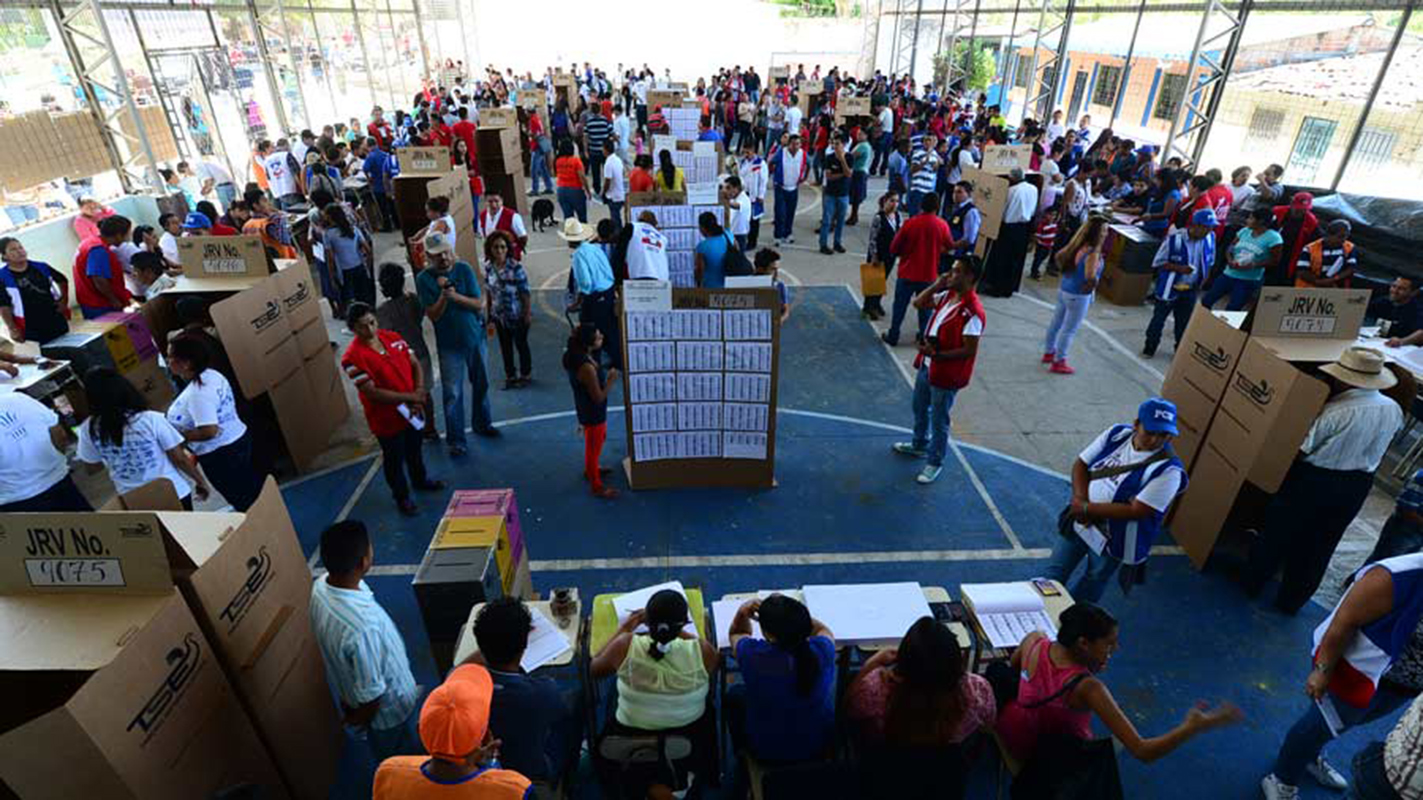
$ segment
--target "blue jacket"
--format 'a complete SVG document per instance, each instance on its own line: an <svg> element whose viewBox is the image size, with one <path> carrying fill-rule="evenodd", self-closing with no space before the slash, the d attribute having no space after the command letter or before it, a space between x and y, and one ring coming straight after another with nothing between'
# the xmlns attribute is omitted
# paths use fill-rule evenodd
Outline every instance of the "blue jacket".
<svg viewBox="0 0 1423 800"><path fill-rule="evenodd" d="M1148 558L1154 540L1163 526L1164 512L1154 511L1149 517L1137 520L1107 520L1107 554L1126 564L1140 564ZM1120 484L1112 500L1116 503L1130 503L1147 484L1167 470L1174 469L1180 472L1181 483L1177 496L1187 488L1188 478L1184 466L1167 444L1168 458L1136 469L1126 475ZM1089 472L1101 468L1101 463L1130 441L1133 431L1133 425L1121 424L1112 428L1102 449L1087 462Z"/></svg>

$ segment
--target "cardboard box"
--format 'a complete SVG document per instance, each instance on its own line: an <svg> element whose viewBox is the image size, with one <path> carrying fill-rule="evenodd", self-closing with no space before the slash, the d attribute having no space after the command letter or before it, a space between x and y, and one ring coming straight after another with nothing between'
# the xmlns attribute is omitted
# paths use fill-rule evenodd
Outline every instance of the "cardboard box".
<svg viewBox="0 0 1423 800"><path fill-rule="evenodd" d="M1248 480L1267 492L1274 492L1279 488L1309 428L1328 397L1328 385L1310 376L1276 355L1252 337L1245 345L1237 367L1227 387L1208 438L1226 458L1236 464Z"/></svg>
<svg viewBox="0 0 1423 800"><path fill-rule="evenodd" d="M1014 168L1020 168L1026 172L1030 169L1031 159L1031 145L988 145L984 149L981 167L984 171L996 174L1006 174Z"/></svg>
<svg viewBox="0 0 1423 800"><path fill-rule="evenodd" d="M1191 471L1187 491L1176 501L1169 529L1174 540L1186 553L1198 570L1204 567L1219 538L1233 507L1237 496L1245 484L1244 475L1215 448L1208 443L1200 448Z"/></svg>
<svg viewBox="0 0 1423 800"><path fill-rule="evenodd" d="M686 92L677 90L650 89L647 93L647 103L649 110L655 110L659 108L680 108Z"/></svg>
<svg viewBox="0 0 1423 800"><path fill-rule="evenodd" d="M448 147L433 146L431 147L406 147L397 149L397 157L401 173L407 175L442 175L453 170L450 151Z"/></svg>
<svg viewBox="0 0 1423 800"><path fill-rule="evenodd" d="M271 273L261 237L254 235L232 237L216 236L183 236L176 241L184 273L178 280L172 291L183 292L206 291L239 291L255 284Z"/></svg>
<svg viewBox="0 0 1423 800"><path fill-rule="evenodd" d="M1115 305L1133 307L1139 307L1144 303L1152 287L1153 276L1123 272L1120 268L1109 263L1100 271L1097 294Z"/></svg>
<svg viewBox="0 0 1423 800"><path fill-rule="evenodd" d="M1245 325L1254 340L1284 359L1292 361L1329 362L1337 360L1344 351L1355 343L1367 309L1370 293L1368 289L1334 289L1265 287Z"/></svg>
<svg viewBox="0 0 1423 800"><path fill-rule="evenodd" d="M244 514L216 513L181 513L160 515L166 531L186 559L177 569L179 586L281 774L292 797L302 800L326 800L334 781L343 737L308 614L312 579L296 533L275 481L269 477L257 502Z"/></svg>
<svg viewBox="0 0 1423 800"><path fill-rule="evenodd" d="M842 123L853 117L869 117L871 113L871 97L855 97L838 97L834 118L837 124Z"/></svg>
<svg viewBox="0 0 1423 800"><path fill-rule="evenodd" d="M0 514L0 672L4 675L0 698L0 783L27 800L98 798L121 800L192 800L241 783L256 783L276 799L289 796L194 615L172 583L162 522L156 513Z"/></svg>
<svg viewBox="0 0 1423 800"><path fill-rule="evenodd" d="M1009 183L1007 179L981 169L965 168L961 179L971 182L974 186L973 201L981 216L979 238L997 239L1005 212Z"/></svg>
<svg viewBox="0 0 1423 800"><path fill-rule="evenodd" d="M514 129L517 133L518 123L516 109L511 108L488 108L480 110L478 123L480 128L489 128L493 129L502 128Z"/></svg>
<svg viewBox="0 0 1423 800"><path fill-rule="evenodd" d="M802 96L820 95L824 90L825 86L824 79L820 80L802 79L797 86L797 93Z"/></svg>
<svg viewBox="0 0 1423 800"><path fill-rule="evenodd" d="M518 127L482 129L476 131L476 163L482 175L497 174L520 174L523 168L523 156Z"/></svg>
<svg viewBox="0 0 1423 800"><path fill-rule="evenodd" d="M1165 386L1183 383L1192 387L1214 405L1218 404L1234 371L1248 336L1246 332L1234 328L1217 318L1207 309L1198 305L1189 322L1183 338L1176 351L1165 380Z"/></svg>

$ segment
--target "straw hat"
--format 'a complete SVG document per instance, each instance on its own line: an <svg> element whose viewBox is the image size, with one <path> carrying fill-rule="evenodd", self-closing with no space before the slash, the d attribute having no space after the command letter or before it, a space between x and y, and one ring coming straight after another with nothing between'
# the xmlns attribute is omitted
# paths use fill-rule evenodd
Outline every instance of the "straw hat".
<svg viewBox="0 0 1423 800"><path fill-rule="evenodd" d="M1336 362L1320 367L1323 372L1342 382L1359 388L1384 390L1393 387L1397 381L1396 375L1385 368L1385 359L1383 353L1375 349L1355 346L1346 350Z"/></svg>
<svg viewBox="0 0 1423 800"><path fill-rule="evenodd" d="M594 237L597 232L592 228L585 225L575 217L570 217L564 220L561 229L558 233L559 237L568 242L576 242L585 241Z"/></svg>

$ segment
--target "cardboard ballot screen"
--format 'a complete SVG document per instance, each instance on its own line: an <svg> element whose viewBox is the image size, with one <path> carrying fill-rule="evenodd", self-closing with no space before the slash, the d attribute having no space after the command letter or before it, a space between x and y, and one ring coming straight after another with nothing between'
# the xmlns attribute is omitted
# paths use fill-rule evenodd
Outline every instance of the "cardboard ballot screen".
<svg viewBox="0 0 1423 800"><path fill-rule="evenodd" d="M479 111L479 126L489 128L516 128L518 125L517 112L515 108L487 108Z"/></svg>
<svg viewBox="0 0 1423 800"><path fill-rule="evenodd" d="M185 236L177 239L179 256L184 272L177 288L184 291L239 290L252 285L269 274L265 250L258 235L244 236Z"/></svg>
<svg viewBox="0 0 1423 800"><path fill-rule="evenodd" d="M1304 373L1252 338L1242 350L1239 363L1227 387L1208 437L1209 441L1255 485L1269 493L1278 489L1297 453L1299 445L1328 397L1328 388L1325 383Z"/></svg>
<svg viewBox="0 0 1423 800"><path fill-rule="evenodd" d="M153 512L105 514L0 514L0 595L43 593L167 594L172 586L160 521Z"/></svg>
<svg viewBox="0 0 1423 800"><path fill-rule="evenodd" d="M984 148L982 163L983 170L995 173L1006 173L1015 167L1026 171L1030 169L1031 159L1031 145L989 145Z"/></svg>
<svg viewBox="0 0 1423 800"><path fill-rule="evenodd" d="M980 239L997 239L1005 211L1009 184L1007 179L980 169L964 168L962 177L974 185L973 201L981 216Z"/></svg>
<svg viewBox="0 0 1423 800"><path fill-rule="evenodd" d="M842 121L851 117L866 117L871 115L871 97L842 97L837 100L835 115L836 121Z"/></svg>
<svg viewBox="0 0 1423 800"><path fill-rule="evenodd" d="M450 172L452 168L450 151L448 147L434 146L430 147L406 147L397 149L397 155L402 175L426 175L435 174L440 175Z"/></svg>
<svg viewBox="0 0 1423 800"><path fill-rule="evenodd" d="M1247 324L1252 339L1287 361L1334 361L1356 341L1366 312L1370 294L1367 289L1332 289L1265 287Z"/></svg>

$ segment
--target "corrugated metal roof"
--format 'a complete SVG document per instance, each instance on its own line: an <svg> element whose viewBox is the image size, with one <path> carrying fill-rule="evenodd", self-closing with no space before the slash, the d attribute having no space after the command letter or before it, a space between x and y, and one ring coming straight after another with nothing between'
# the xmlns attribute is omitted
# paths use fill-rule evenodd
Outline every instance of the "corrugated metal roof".
<svg viewBox="0 0 1423 800"><path fill-rule="evenodd" d="M1343 28L1375 24L1371 15L1325 14L1257 14L1248 21L1241 39L1241 47L1261 47L1276 42L1325 33ZM1147 14L1143 17L1133 56L1168 60L1188 60L1200 22L1200 14ZM1126 57L1136 19L1132 14L1115 14L1097 21L1072 25L1069 36L1069 51ZM1212 18L1206 34L1207 41L1227 30L1228 22L1217 14ZM1032 47L1035 37L1032 31L1014 38L1017 47ZM1058 36L1054 32L1044 39L1044 47L1055 48ZM1224 44L1222 40L1207 50L1219 50Z"/></svg>
<svg viewBox="0 0 1423 800"><path fill-rule="evenodd" d="M1231 77L1230 88L1244 91L1272 92L1334 102L1345 102L1363 105L1383 62L1385 53L1369 53L1266 68ZM1404 42L1398 49L1375 103L1375 108L1398 112L1409 111L1423 101L1423 46Z"/></svg>

